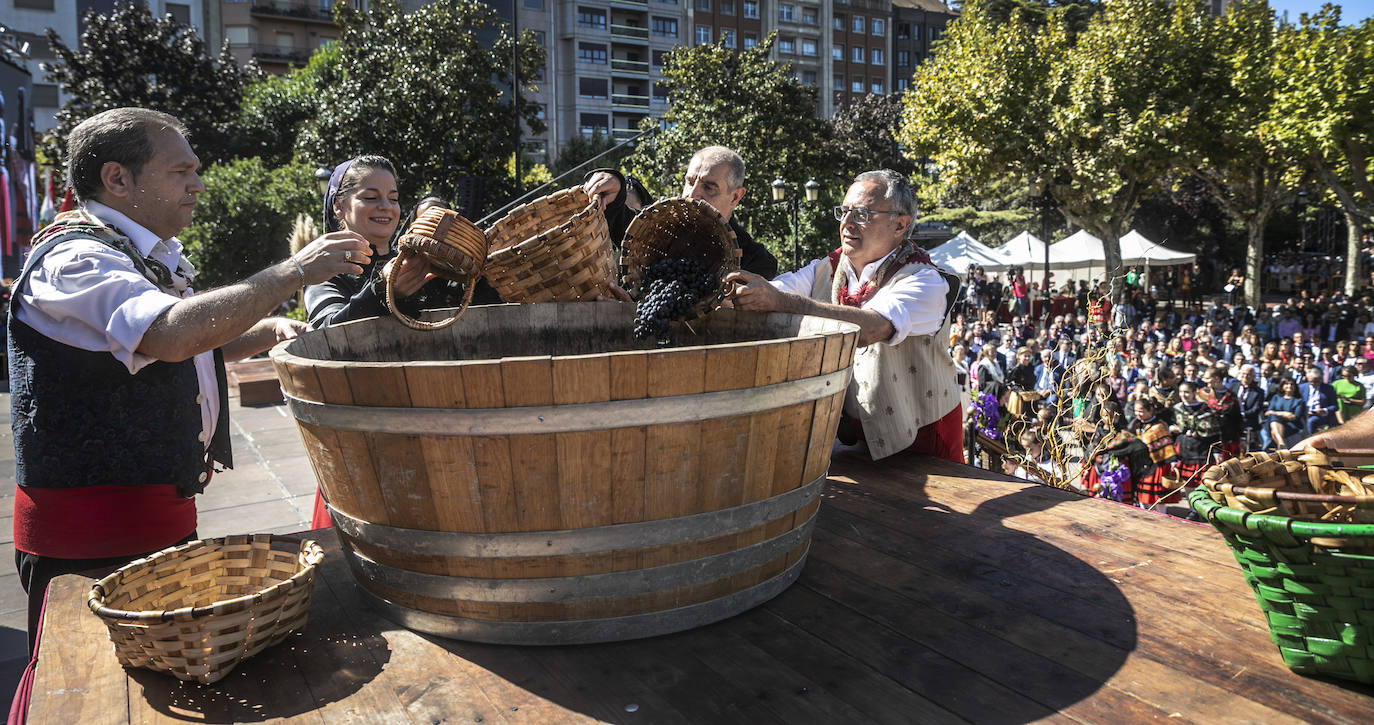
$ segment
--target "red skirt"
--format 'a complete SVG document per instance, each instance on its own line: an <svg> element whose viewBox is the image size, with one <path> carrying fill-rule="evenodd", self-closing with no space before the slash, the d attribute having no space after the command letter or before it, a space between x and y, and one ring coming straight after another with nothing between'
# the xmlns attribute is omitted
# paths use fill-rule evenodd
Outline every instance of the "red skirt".
<svg viewBox="0 0 1374 725"><path fill-rule="evenodd" d="M1181 501L1181 492L1177 491L1170 492L1166 485L1165 477L1170 477L1174 470L1174 464L1170 463L1156 464L1153 471L1149 474L1140 478L1136 488L1136 499L1139 504L1147 506L1159 503L1169 503Z"/></svg>

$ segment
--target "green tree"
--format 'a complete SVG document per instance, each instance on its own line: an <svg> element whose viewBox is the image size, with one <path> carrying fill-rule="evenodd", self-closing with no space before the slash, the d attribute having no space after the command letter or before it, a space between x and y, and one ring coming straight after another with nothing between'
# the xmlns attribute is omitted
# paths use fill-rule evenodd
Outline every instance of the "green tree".
<svg viewBox="0 0 1374 725"><path fill-rule="evenodd" d="M551 170L555 177L616 146L617 141L599 132L592 135L575 134L559 151L558 156ZM627 146L602 158L586 168L619 168L622 162L631 152L631 148Z"/></svg>
<svg viewBox="0 0 1374 725"><path fill-rule="evenodd" d="M1260 305L1264 251L1264 231L1272 213L1292 198L1301 175L1302 155L1294 145L1271 130L1276 119L1275 95L1279 64L1276 54L1276 31L1273 14L1266 1L1244 0L1231 4L1225 14L1211 22L1207 84L1198 95L1203 101L1195 128L1196 134L1182 163L1206 185L1229 216L1244 227L1247 244L1245 298L1249 304Z"/></svg>
<svg viewBox="0 0 1374 725"><path fill-rule="evenodd" d="M52 28L47 31L50 43L59 60L47 74L47 79L57 83L69 97L56 116L55 130L45 136L42 146L44 159L60 169L66 164L66 136L76 125L95 114L118 107L137 106L169 113L187 125L191 143L205 165L227 156L229 126L237 119L244 82L259 75L255 65L240 70L225 45L216 59L209 55L204 42L192 28L168 16L154 17L144 4L118 4L107 15L90 10L81 19L85 28L75 49L67 46Z"/></svg>
<svg viewBox="0 0 1374 725"><path fill-rule="evenodd" d="M1051 8L1044 27L1037 29L1016 12L1003 24L988 17L981 2L967 3L963 16L953 24L932 60L917 68L912 92L908 93L901 139L913 155L931 158L940 168L942 184L980 188L1002 176L1047 179L1050 196L1067 221L1103 239L1108 275L1120 290L1121 260L1119 242L1140 201L1175 164L1196 106L1208 13L1198 0L1120 0L1105 5L1076 36L1063 8Z"/></svg>
<svg viewBox="0 0 1374 725"><path fill-rule="evenodd" d="M839 108L830 121L826 150L835 169L843 177L850 177L869 170L887 168L909 176L917 172L916 162L901 153L896 135L902 119L902 107L898 95L882 95L868 94L858 101Z"/></svg>
<svg viewBox="0 0 1374 725"><path fill-rule="evenodd" d="M338 64L340 53L338 45L331 43L317 50L311 57L307 65L280 76L266 75L245 86L239 117L232 130L231 149L235 157L260 157L271 166L288 163L295 153L295 147L303 127L319 113L318 96L322 91L340 80Z"/></svg>
<svg viewBox="0 0 1374 725"><path fill-rule="evenodd" d="M195 287L202 290L224 285L244 278L289 254L288 239L296 214L303 213L318 218L320 201L311 166L301 163L270 167L257 157L226 162L209 167L202 176L207 189L199 197L192 224L179 236L186 245L188 258L197 266Z"/></svg>
<svg viewBox="0 0 1374 725"><path fill-rule="evenodd" d="M963 187L942 190L937 182L924 180L916 186L923 213L917 223L945 223L957 230L964 230L984 244L995 247L1025 230L1032 230L1037 237L1041 235L1039 212L1026 184L1016 177L1003 177L992 181L977 190ZM1047 218L1051 235L1062 225L1062 216L1055 214Z"/></svg>
<svg viewBox="0 0 1374 725"><path fill-rule="evenodd" d="M421 188L451 197L460 173L487 177L489 197L514 189L505 162L514 149L515 112L510 99L510 62L516 42L490 6L470 0L440 0L406 15L395 0L377 0L363 13L344 3L335 3L336 22L341 26L337 80L318 90L318 114L304 125L297 149L314 163L329 164L364 153L384 154L396 164L403 196L411 200ZM543 52L528 31L519 40L520 78L531 79L543 62ZM536 104L521 97L519 117L535 132L543 131Z"/></svg>
<svg viewBox="0 0 1374 725"><path fill-rule="evenodd" d="M817 117L815 90L789 75L789 65L768 59L776 36L771 34L754 48L738 52L719 43L676 48L665 56L662 83L668 94L668 109L661 119L667 127L649 143L642 144L627 158L626 165L657 196L677 196L687 163L696 151L708 145L722 145L737 151L746 162L748 191L742 206L736 212L758 240L768 246L786 269L793 254L790 215L771 203L770 183L777 177L791 184L792 193L813 176L827 187L822 198L829 198L838 177L825 157L826 124ZM834 234L807 240L806 249L833 247ZM824 223L819 211L807 207L808 230ZM646 118L643 129L659 121Z"/></svg>
<svg viewBox="0 0 1374 725"><path fill-rule="evenodd" d="M1358 26L1340 26L1340 8L1327 5L1317 15L1301 17L1300 27L1279 33L1277 70L1279 80L1273 129L1280 140L1301 149L1318 179L1333 192L1346 216L1348 238L1346 258L1345 292L1354 294L1360 275L1360 228L1374 219L1374 100L1374 19L1367 19Z"/></svg>

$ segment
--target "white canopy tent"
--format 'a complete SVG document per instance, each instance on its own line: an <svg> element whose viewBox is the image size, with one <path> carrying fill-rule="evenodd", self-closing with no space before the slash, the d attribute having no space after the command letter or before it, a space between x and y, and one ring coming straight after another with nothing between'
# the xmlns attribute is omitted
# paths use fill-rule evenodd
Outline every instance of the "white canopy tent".
<svg viewBox="0 0 1374 725"><path fill-rule="evenodd" d="M1049 266L1052 271L1057 271L1056 282L1061 284L1065 280L1103 280L1107 274L1103 241L1082 229L1049 247ZM1122 236L1120 242L1123 265L1144 267L1189 264L1195 261L1196 255L1166 248L1148 239L1134 229ZM1028 265L1044 266L1043 256L1038 262L1030 261Z"/></svg>
<svg viewBox="0 0 1374 725"><path fill-rule="evenodd" d="M1046 243L1027 231L1024 231L994 250L1004 263L1002 269L1018 266L1024 269L1027 282L1033 288L1038 285L1043 275Z"/></svg>
<svg viewBox="0 0 1374 725"><path fill-rule="evenodd" d="M989 273L1001 271L1005 266L997 251L982 244L962 230L955 237L928 251L933 262L947 270L961 275L966 273L970 266L976 264L981 266Z"/></svg>

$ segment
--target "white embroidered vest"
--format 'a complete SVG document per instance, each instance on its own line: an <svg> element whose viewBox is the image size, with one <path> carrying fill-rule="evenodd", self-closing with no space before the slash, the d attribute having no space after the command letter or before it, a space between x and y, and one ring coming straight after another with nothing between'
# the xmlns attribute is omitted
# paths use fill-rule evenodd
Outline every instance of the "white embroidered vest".
<svg viewBox="0 0 1374 725"><path fill-rule="evenodd" d="M856 400L863 431L872 459L878 460L902 451L913 443L920 428L936 422L959 406L961 396L955 365L946 351L946 342L949 338L949 318L947 314L940 330L933 335L911 335L895 346L880 342L856 349L847 403ZM832 278L833 272L828 264L818 265L810 296L814 300L831 304ZM932 265L910 263L900 268L887 284L894 282Z"/></svg>

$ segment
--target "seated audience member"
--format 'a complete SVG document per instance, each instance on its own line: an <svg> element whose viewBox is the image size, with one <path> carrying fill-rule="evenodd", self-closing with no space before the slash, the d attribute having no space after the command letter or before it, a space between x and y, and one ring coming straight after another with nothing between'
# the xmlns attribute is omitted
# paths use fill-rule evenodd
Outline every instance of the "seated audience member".
<svg viewBox="0 0 1374 725"><path fill-rule="evenodd" d="M1263 450L1285 449L1295 441L1306 429L1305 422L1307 415L1306 405L1299 392L1297 383L1290 378L1282 378L1279 383L1279 391L1269 399L1264 420L1265 426L1261 429Z"/></svg>

